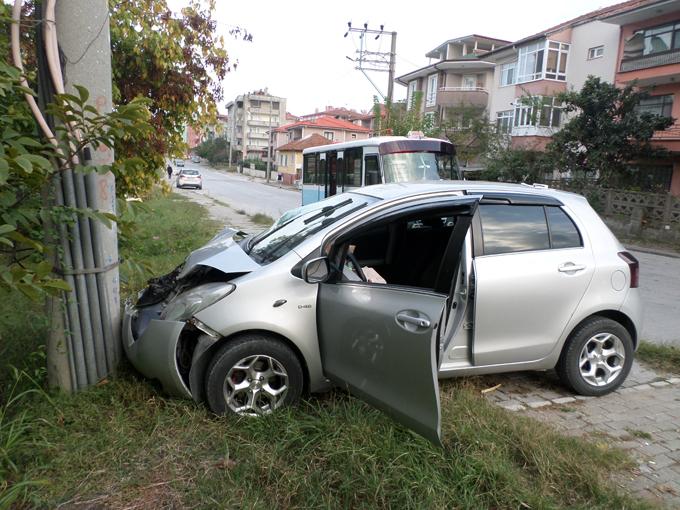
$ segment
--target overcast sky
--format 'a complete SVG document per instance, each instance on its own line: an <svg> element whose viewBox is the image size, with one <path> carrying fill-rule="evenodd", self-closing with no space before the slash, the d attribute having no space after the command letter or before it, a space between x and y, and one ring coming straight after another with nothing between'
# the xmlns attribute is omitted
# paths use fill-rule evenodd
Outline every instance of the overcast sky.
<svg viewBox="0 0 680 510"><path fill-rule="evenodd" d="M219 30L226 35L226 46L232 61L238 61L237 70L228 74L223 83L226 101L233 99L236 95L267 87L272 94L287 98L287 110L296 115L311 113L326 106L345 107L361 110L370 109L376 92L372 85L346 56L354 57L359 44L358 33L343 37L349 20L357 28L366 23L372 29L384 25L386 31L397 31L396 77L429 64L424 54L449 39L474 34L510 40L517 40L593 10L617 3L610 0L572 0L565 2L538 0L481 0L455 1L425 0L417 2L401 2L382 0L347 0L327 4L305 0L287 1L260 0L255 2L218 0L216 18L219 22ZM235 26L244 27L253 35L252 43L229 38L228 31ZM369 51L389 51L389 37L383 37L376 41L369 37ZM371 73L371 78L383 93L387 93L387 73ZM395 100L406 98L406 88L395 83ZM168 0L173 9L185 4L187 0Z"/></svg>

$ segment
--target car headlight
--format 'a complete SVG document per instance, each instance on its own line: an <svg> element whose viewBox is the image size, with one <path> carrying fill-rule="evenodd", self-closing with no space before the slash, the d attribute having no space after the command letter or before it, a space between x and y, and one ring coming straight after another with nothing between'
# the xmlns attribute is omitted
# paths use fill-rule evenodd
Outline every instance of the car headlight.
<svg viewBox="0 0 680 510"><path fill-rule="evenodd" d="M197 313L225 297L234 291L236 287L234 284L226 283L210 283L195 287L177 296L172 300L168 304L161 314L161 318L167 320L184 320L188 319Z"/></svg>

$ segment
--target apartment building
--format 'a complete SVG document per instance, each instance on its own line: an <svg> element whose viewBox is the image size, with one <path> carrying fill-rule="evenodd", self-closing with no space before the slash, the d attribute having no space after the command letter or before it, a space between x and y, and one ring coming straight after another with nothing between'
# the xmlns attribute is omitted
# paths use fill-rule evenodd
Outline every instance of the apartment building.
<svg viewBox="0 0 680 510"><path fill-rule="evenodd" d="M665 161L650 163L638 162L638 173L643 185L659 189L668 189L674 196L680 196L680 106L680 0L648 2L639 1L624 10L612 13L602 20L620 29L620 34L616 62L615 82L621 86L634 82L641 86L649 87L651 96L640 105L641 110L675 118L675 124L666 130L655 133L652 139L653 145L667 149L671 156Z"/></svg>
<svg viewBox="0 0 680 510"><path fill-rule="evenodd" d="M234 150L241 152L242 159L259 159L266 160L270 149L273 162L274 147L273 143L274 137L273 133L275 129L286 123L286 99L269 94L267 89L237 96L234 100L227 104L227 140L231 143Z"/></svg>
<svg viewBox="0 0 680 510"><path fill-rule="evenodd" d="M599 17L609 11L610 7L571 20L498 49L486 56L495 66L489 113L490 119L496 121L499 131L511 135L512 147L543 150L553 134L566 120L556 96L568 90L579 90L589 75L593 75L610 82L614 80L619 34L618 27L601 21Z"/></svg>
<svg viewBox="0 0 680 510"><path fill-rule="evenodd" d="M486 55L500 47L508 45L509 41L478 35L471 35L449 40L424 55L430 59L430 63L426 66L396 78L396 82L407 87L407 109L419 106L424 115L429 116L445 121L450 108L462 105L476 107L484 111L489 105L494 74L495 62L486 59ZM417 92L422 92L422 104L414 105L414 100Z"/></svg>

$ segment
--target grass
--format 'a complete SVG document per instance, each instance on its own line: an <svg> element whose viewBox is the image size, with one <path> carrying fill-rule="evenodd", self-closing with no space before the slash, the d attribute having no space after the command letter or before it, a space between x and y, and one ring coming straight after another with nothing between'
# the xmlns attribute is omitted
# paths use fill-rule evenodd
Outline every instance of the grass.
<svg viewBox="0 0 680 510"><path fill-rule="evenodd" d="M632 429L628 428L626 429L625 429L630 435L636 438L650 440L652 439L652 435L648 432L642 430L636 429Z"/></svg>
<svg viewBox="0 0 680 510"><path fill-rule="evenodd" d="M254 223L265 226L270 226L274 223L274 219L266 214L258 213L257 214L251 215L250 218Z"/></svg>
<svg viewBox="0 0 680 510"><path fill-rule="evenodd" d="M654 344L646 341L642 341L636 354L637 358L646 364L660 370L680 374L680 348L674 346Z"/></svg>
<svg viewBox="0 0 680 510"><path fill-rule="evenodd" d="M55 393L49 396L36 393L27 395L20 415L29 426L22 441L9 453L15 469L10 489L25 480L46 480L45 485L19 487L26 507L84 506L114 508L205 507L286 508L646 508L645 503L627 497L608 482L609 475L632 466L625 454L600 443L562 436L544 424L504 411L485 401L473 379L441 382L443 450L395 424L390 418L340 391L313 397L299 405L262 419L216 418L201 404L165 397L152 382L143 379L124 363L118 375L95 387L72 396ZM127 255L137 254L158 274L170 270L194 247L214 233L214 225L197 220L205 215L189 202L172 195L151 200L135 235L121 251ZM14 314L12 338L27 339L45 332L32 326L28 309ZM15 347L6 352L17 361L24 351ZM143 281L129 275L130 289Z"/></svg>

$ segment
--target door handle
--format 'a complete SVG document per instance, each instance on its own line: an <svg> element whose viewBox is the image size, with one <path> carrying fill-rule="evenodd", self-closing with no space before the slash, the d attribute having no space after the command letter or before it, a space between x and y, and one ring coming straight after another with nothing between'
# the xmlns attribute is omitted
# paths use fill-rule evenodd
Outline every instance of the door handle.
<svg viewBox="0 0 680 510"><path fill-rule="evenodd" d="M408 314L404 313L400 313L396 315L396 319L400 322L408 323L422 328L430 328L431 322L427 319L419 317L414 317Z"/></svg>
<svg viewBox="0 0 680 510"><path fill-rule="evenodd" d="M558 266L558 271L564 273L570 273L585 270L588 266L581 264L575 264L571 262L567 262Z"/></svg>

